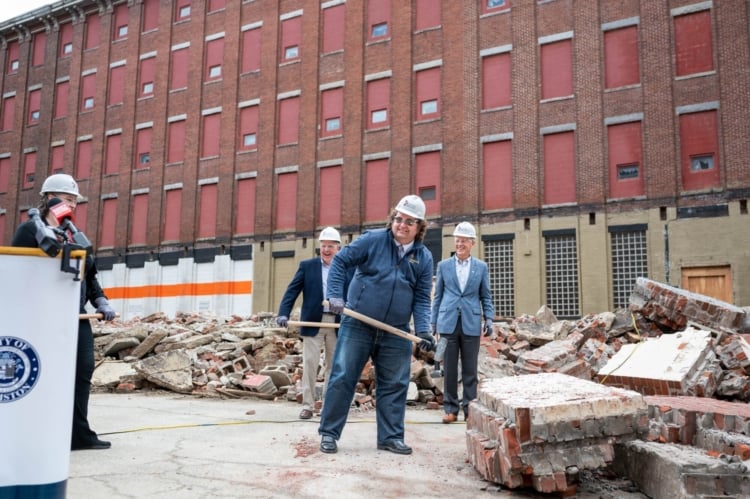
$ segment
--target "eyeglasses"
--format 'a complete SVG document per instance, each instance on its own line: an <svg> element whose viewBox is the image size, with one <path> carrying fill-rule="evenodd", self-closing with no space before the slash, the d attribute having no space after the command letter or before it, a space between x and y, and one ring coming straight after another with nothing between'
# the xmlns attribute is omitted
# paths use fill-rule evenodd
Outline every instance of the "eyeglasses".
<svg viewBox="0 0 750 499"><path fill-rule="evenodd" d="M402 217L398 216L391 218L394 223L399 224L403 223L410 227L416 225L419 221L415 219L406 219Z"/></svg>

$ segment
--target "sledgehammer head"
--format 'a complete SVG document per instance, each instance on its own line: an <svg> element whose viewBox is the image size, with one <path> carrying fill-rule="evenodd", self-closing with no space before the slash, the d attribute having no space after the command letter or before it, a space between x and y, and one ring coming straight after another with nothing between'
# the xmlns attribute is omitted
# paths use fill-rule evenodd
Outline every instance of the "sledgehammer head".
<svg viewBox="0 0 750 499"><path fill-rule="evenodd" d="M431 378L440 378L444 376L444 372L442 368L441 367L439 362L435 362L435 369L430 373Z"/></svg>

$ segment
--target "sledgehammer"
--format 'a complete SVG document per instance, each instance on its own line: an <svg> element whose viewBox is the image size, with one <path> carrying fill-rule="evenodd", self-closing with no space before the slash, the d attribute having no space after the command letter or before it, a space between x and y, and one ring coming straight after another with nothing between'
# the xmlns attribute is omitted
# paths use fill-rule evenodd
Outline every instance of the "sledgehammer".
<svg viewBox="0 0 750 499"><path fill-rule="evenodd" d="M347 308L344 307L343 314L368 324L376 328L395 335L413 342L417 344L421 343L423 340L416 336L405 332L387 324L370 317ZM327 306L328 302L324 300L323 305Z"/></svg>
<svg viewBox="0 0 750 499"><path fill-rule="evenodd" d="M340 325L337 323L315 322L305 321L295 321L289 320L287 323L289 328L293 326L300 327L307 327L328 328L339 328Z"/></svg>

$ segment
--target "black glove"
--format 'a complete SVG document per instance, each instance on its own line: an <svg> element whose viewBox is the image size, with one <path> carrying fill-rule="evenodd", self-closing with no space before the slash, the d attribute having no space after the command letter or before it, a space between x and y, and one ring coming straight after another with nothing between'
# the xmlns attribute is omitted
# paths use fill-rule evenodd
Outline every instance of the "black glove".
<svg viewBox="0 0 750 499"><path fill-rule="evenodd" d="M110 321L114 319L116 315L115 311L110 305L108 301L105 297L100 297L95 300L96 306L96 312L101 313L104 321Z"/></svg>
<svg viewBox="0 0 750 499"><path fill-rule="evenodd" d="M277 317L276 321L278 326L285 328L288 326L288 317L286 316L281 315Z"/></svg>
<svg viewBox="0 0 750 499"><path fill-rule="evenodd" d="M345 303L344 299L340 298L329 298L329 312L336 314L342 314L345 307Z"/></svg>
<svg viewBox="0 0 750 499"><path fill-rule="evenodd" d="M419 349L426 352L431 351L434 349L436 342L434 336L430 332L424 331L426 332L419 332L416 334L422 341L418 345Z"/></svg>
<svg viewBox="0 0 750 499"><path fill-rule="evenodd" d="M493 322L489 319L485 319L484 328L484 336L486 337L491 336L494 331Z"/></svg>

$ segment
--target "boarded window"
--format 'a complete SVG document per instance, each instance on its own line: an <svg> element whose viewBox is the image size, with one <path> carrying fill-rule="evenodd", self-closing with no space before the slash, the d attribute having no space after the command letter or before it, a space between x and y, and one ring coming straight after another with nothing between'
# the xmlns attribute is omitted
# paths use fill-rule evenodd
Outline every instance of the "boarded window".
<svg viewBox="0 0 750 499"><path fill-rule="evenodd" d="M92 140L84 140L77 143L76 166L76 178L81 179L86 179L90 177L92 156Z"/></svg>
<svg viewBox="0 0 750 499"><path fill-rule="evenodd" d="M124 103L125 79L126 66L122 65L120 66L112 67L110 70L110 77L108 95L108 106L117 105Z"/></svg>
<svg viewBox="0 0 750 499"><path fill-rule="evenodd" d="M440 26L440 18L441 14L440 3L433 0L417 0L416 3L415 26L415 31L419 31Z"/></svg>
<svg viewBox="0 0 750 499"><path fill-rule="evenodd" d="M19 61L19 44L16 40L12 42L8 43L7 47L6 64L6 73L11 74L18 72L20 64Z"/></svg>
<svg viewBox="0 0 750 499"><path fill-rule="evenodd" d="M47 37L46 32L42 31L34 34L33 39L32 66L39 66L44 64L45 59L46 43Z"/></svg>
<svg viewBox="0 0 750 499"><path fill-rule="evenodd" d="M323 9L323 36L322 49L323 53L330 53L336 51L343 50L344 46L345 20L345 3L343 3Z"/></svg>
<svg viewBox="0 0 750 499"><path fill-rule="evenodd" d="M379 0L367 0L367 21L369 29L367 35L369 41L373 41L388 38L390 37L390 31L389 27L391 18L391 2Z"/></svg>
<svg viewBox="0 0 750 499"><path fill-rule="evenodd" d="M93 109L95 104L96 77L96 73L83 75L81 87L81 100L80 111L87 111Z"/></svg>
<svg viewBox="0 0 750 499"><path fill-rule="evenodd" d="M141 60L139 94L140 97L152 96L154 92L155 77L156 61L156 57L150 57L145 59Z"/></svg>
<svg viewBox="0 0 750 499"><path fill-rule="evenodd" d="M95 48L99 45L99 41L101 28L101 18L97 11L97 13L93 13L86 16L85 27L84 50L90 50Z"/></svg>
<svg viewBox="0 0 750 499"><path fill-rule="evenodd" d="M179 163L184 161L185 136L186 126L185 120L169 122L168 126L167 163Z"/></svg>
<svg viewBox="0 0 750 499"><path fill-rule="evenodd" d="M4 157L0 159L0 193L7 193L9 186L10 171L11 165L11 157ZM0 234L2 234L1 230Z"/></svg>
<svg viewBox="0 0 750 499"><path fill-rule="evenodd" d="M50 167L51 174L63 172L65 164L64 161L64 153L65 151L64 146L56 146L52 148L51 155Z"/></svg>
<svg viewBox="0 0 750 499"><path fill-rule="evenodd" d="M387 159L373 160L367 161L365 167L365 221L368 222L386 220L389 214L389 165Z"/></svg>
<svg viewBox="0 0 750 499"><path fill-rule="evenodd" d="M256 28L247 30L242 33L242 48L241 71L243 73L260 70L261 42L261 28Z"/></svg>
<svg viewBox="0 0 750 499"><path fill-rule="evenodd" d="M23 188L30 188L34 187L36 167L37 152L31 152L24 155L24 165L22 183Z"/></svg>
<svg viewBox="0 0 750 499"><path fill-rule="evenodd" d="M207 184L200 187L200 205L198 238L214 237L216 234L216 219L218 195L218 184Z"/></svg>
<svg viewBox="0 0 750 499"><path fill-rule="evenodd" d="M572 77L572 50L571 40L564 40L560 41L541 45L541 69L542 91L542 99L546 99L570 96L573 94Z"/></svg>
<svg viewBox="0 0 750 499"><path fill-rule="evenodd" d="M543 136L544 158L544 204L550 205L575 202L576 198L574 136L574 132L563 132Z"/></svg>
<svg viewBox="0 0 750 499"><path fill-rule="evenodd" d="M133 195L131 216L130 218L131 224L130 239L129 244L134 245L145 245L147 241L148 217L148 194L144 194Z"/></svg>
<svg viewBox="0 0 750 499"><path fill-rule="evenodd" d="M163 226L163 241L176 241L180 240L181 213L182 209L181 205L182 189L171 189L166 191L165 196L165 220Z"/></svg>
<svg viewBox="0 0 750 499"><path fill-rule="evenodd" d="M682 188L686 190L693 190L720 186L720 166L718 146L718 120L717 111L708 111L685 114L679 116L680 147L681 159Z"/></svg>
<svg viewBox="0 0 750 499"><path fill-rule="evenodd" d="M72 23L68 23L60 25L59 38L59 57L71 56L73 49L73 27Z"/></svg>
<svg viewBox="0 0 750 499"><path fill-rule="evenodd" d="M367 128L370 129L380 128L389 126L390 122L390 78L381 78L383 79L372 80L367 83Z"/></svg>
<svg viewBox="0 0 750 499"><path fill-rule="evenodd" d="M676 76L681 76L714 70L713 57L713 44L711 28L711 10L707 10L680 16L674 18L676 61Z"/></svg>
<svg viewBox="0 0 750 499"><path fill-rule="evenodd" d="M341 224L342 182L342 166L332 166L320 169L320 188L319 211L319 219L320 225L335 226Z"/></svg>
<svg viewBox="0 0 750 499"><path fill-rule="evenodd" d="M276 201L276 219L275 230L294 229L296 220L297 196L297 173L286 173L277 175L277 189L278 195Z"/></svg>
<svg viewBox="0 0 750 499"><path fill-rule="evenodd" d="M11 96L3 99L2 116L2 130L5 131L12 130L13 128L15 117L15 96Z"/></svg>
<svg viewBox="0 0 750 499"><path fill-rule="evenodd" d="M238 143L238 150L253 150L257 149L258 117L258 106L249 106L241 109L240 112L240 121Z"/></svg>
<svg viewBox="0 0 750 499"><path fill-rule="evenodd" d="M483 207L488 210L512 208L513 204L512 145L512 141L506 140L504 141L492 142L483 144L483 171L484 179L483 184L484 194Z"/></svg>
<svg viewBox="0 0 750 499"><path fill-rule="evenodd" d="M417 107L416 120L434 119L440 115L440 68L432 68L427 70L417 71L416 76Z"/></svg>
<svg viewBox="0 0 750 499"><path fill-rule="evenodd" d="M415 154L417 195L418 194L422 197L425 203L427 214L431 214L440 213L440 193L441 153L438 151Z"/></svg>
<svg viewBox="0 0 750 499"><path fill-rule="evenodd" d="M137 129L136 146L136 154L134 160L134 169L141 169L150 167L151 159L152 133L152 127Z"/></svg>
<svg viewBox="0 0 750 499"><path fill-rule="evenodd" d="M224 38L217 38L206 43L206 56L205 81L214 80L222 79L222 74L224 51Z"/></svg>
<svg viewBox="0 0 750 499"><path fill-rule="evenodd" d="M278 142L279 145L298 143L299 133L299 97L293 97L279 101L279 119Z"/></svg>
<svg viewBox="0 0 750 499"><path fill-rule="evenodd" d="M607 126L607 135L609 182L609 198L620 198L640 196L644 194L644 176L642 170L642 155L641 122L633 122Z"/></svg>
<svg viewBox="0 0 750 499"><path fill-rule="evenodd" d="M180 22L189 20L191 16L191 0L177 0L175 3L175 9L174 16L175 22Z"/></svg>
<svg viewBox="0 0 750 499"><path fill-rule="evenodd" d="M510 9L510 0L481 0L482 4L482 13L491 13L504 11Z"/></svg>
<svg viewBox="0 0 750 499"><path fill-rule="evenodd" d="M484 57L482 60L482 109L490 109L511 105L511 53L503 53Z"/></svg>
<svg viewBox="0 0 750 499"><path fill-rule="evenodd" d="M638 44L638 31L636 25L604 32L605 88L615 88L640 83Z"/></svg>
<svg viewBox="0 0 750 499"><path fill-rule="evenodd" d="M299 59L300 55L301 34L302 22L302 16L297 16L295 17L283 20L281 28L282 32L281 47L282 52L280 58L282 62L288 62L294 60Z"/></svg>
<svg viewBox="0 0 750 499"><path fill-rule="evenodd" d="M28 115L27 120L28 124L34 124L39 122L41 113L41 89L37 89L29 92L28 101Z"/></svg>
<svg viewBox="0 0 750 499"><path fill-rule="evenodd" d="M106 141L105 164L104 166L105 174L114 174L119 172L119 168L121 152L122 134L117 133L106 136Z"/></svg>
<svg viewBox="0 0 750 499"><path fill-rule="evenodd" d="M170 90L173 90L187 88L188 78L189 48L186 47L181 49L172 51L172 62L170 82Z"/></svg>
<svg viewBox="0 0 750 499"><path fill-rule="evenodd" d="M143 14L142 31L145 32L157 29L158 28L159 4L159 0L143 0Z"/></svg>
<svg viewBox="0 0 750 499"><path fill-rule="evenodd" d="M54 119L67 116L69 95L70 82L68 80L56 83L55 90Z"/></svg>
<svg viewBox="0 0 750 499"><path fill-rule="evenodd" d="M127 38L128 32L128 5L125 3L114 7L114 14L112 40L115 41Z"/></svg>
<svg viewBox="0 0 750 499"><path fill-rule="evenodd" d="M111 199L104 199L102 203L102 217L100 225L99 223L100 237L100 247L113 247L115 244L115 236L118 225L117 224L117 198Z"/></svg>
<svg viewBox="0 0 750 499"><path fill-rule="evenodd" d="M226 6L226 0L209 0L208 3L208 7L207 12L211 13L225 8Z"/></svg>
<svg viewBox="0 0 750 499"><path fill-rule="evenodd" d="M343 88L339 87L323 91L321 97L321 110L320 135L322 137L341 135L343 132L343 124L342 120L343 110Z"/></svg>
<svg viewBox="0 0 750 499"><path fill-rule="evenodd" d="M237 184L237 202L235 224L235 234L249 234L254 232L255 228L255 209L256 187L256 178L247 178L245 179L240 179Z"/></svg>
<svg viewBox="0 0 750 499"><path fill-rule="evenodd" d="M201 147L201 158L216 157L220 155L220 131L221 113L216 113L203 116L203 125Z"/></svg>

